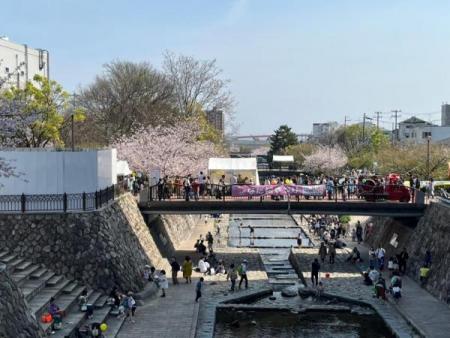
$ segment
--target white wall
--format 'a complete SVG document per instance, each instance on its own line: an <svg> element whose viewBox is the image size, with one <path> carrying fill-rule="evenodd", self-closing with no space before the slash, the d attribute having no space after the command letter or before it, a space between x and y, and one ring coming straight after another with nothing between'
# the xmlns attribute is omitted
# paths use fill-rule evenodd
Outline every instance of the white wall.
<svg viewBox="0 0 450 338"><path fill-rule="evenodd" d="M37 194L53 194L70 193L93 192L116 183L116 149L112 150L67 152L62 150L62 152L46 150L30 150L0 151L0 158L11 160L11 164L16 168L14 172L23 173L19 178L11 177L0 177L0 195Z"/></svg>

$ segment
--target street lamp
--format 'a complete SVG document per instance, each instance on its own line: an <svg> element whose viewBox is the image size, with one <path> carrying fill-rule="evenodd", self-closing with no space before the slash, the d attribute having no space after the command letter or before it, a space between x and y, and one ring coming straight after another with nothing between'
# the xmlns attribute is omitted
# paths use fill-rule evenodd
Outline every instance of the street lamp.
<svg viewBox="0 0 450 338"><path fill-rule="evenodd" d="M72 152L76 151L75 150L74 137L74 115L72 112L71 117L71 144Z"/></svg>

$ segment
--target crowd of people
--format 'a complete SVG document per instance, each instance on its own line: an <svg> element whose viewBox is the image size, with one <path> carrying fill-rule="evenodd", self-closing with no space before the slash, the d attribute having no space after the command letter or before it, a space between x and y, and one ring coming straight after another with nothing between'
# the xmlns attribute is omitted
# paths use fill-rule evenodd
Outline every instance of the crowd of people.
<svg viewBox="0 0 450 338"><path fill-rule="evenodd" d="M395 301L401 298L403 285L402 280L402 276L406 273L409 254L405 248L395 254L390 255L388 259L386 250L380 245L376 248L370 247L367 253L367 261L365 261L361 252L364 246L359 246L372 235L373 225L368 222L363 226L359 220L352 228L349 237L348 230L348 224L342 224L336 216L313 216L306 219L309 225L309 229L310 233L315 235L321 242L317 253L318 257L313 260L311 264L311 282L314 287L318 289L318 293L322 293L324 287L319 278L322 265L329 264L331 268L335 262L336 252L336 248L342 248L347 246L347 241L352 240L353 248L346 258L346 262L353 264L358 264L360 268L366 264L369 266L363 273L363 284L373 287L373 296L385 300L389 293ZM426 283L430 271L431 261L431 252L427 250L422 264L419 273L420 280L422 284Z"/></svg>

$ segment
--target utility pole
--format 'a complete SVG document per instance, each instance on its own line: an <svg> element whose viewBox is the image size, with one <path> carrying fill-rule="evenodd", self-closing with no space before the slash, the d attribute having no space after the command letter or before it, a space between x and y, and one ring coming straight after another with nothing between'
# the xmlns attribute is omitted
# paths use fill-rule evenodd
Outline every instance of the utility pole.
<svg viewBox="0 0 450 338"><path fill-rule="evenodd" d="M376 119L377 123L376 121L377 130L379 130L379 123L380 117L382 113L383 112L375 112L376 116Z"/></svg>
<svg viewBox="0 0 450 338"><path fill-rule="evenodd" d="M348 126L347 125L347 122L352 120L348 119L348 116L345 116L344 119L344 127Z"/></svg>
<svg viewBox="0 0 450 338"><path fill-rule="evenodd" d="M399 136L397 120L398 122L399 112L400 114L401 110L392 110L391 112L395 115L391 116L394 117L395 121L395 141L399 141Z"/></svg>
<svg viewBox="0 0 450 338"><path fill-rule="evenodd" d="M430 177L430 143L431 137L428 136L427 141L427 163L426 167L427 171L427 179L431 178Z"/></svg>
<svg viewBox="0 0 450 338"><path fill-rule="evenodd" d="M74 135L74 114L72 114L71 117L71 144L72 152L76 151L75 150Z"/></svg>
<svg viewBox="0 0 450 338"><path fill-rule="evenodd" d="M363 116L363 131L362 129L363 137L363 144L365 141L365 129L366 119L371 120L373 119L371 118L366 116L366 113L364 113Z"/></svg>

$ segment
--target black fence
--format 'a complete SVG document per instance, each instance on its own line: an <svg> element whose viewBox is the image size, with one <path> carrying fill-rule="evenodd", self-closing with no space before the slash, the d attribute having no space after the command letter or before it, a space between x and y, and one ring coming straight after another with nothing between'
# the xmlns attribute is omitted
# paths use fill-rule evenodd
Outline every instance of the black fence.
<svg viewBox="0 0 450 338"><path fill-rule="evenodd" d="M95 192L72 194L44 194L24 195L0 195L0 212L57 212L80 211L89 211L98 209L121 194L121 191L117 185L113 185Z"/></svg>
<svg viewBox="0 0 450 338"><path fill-rule="evenodd" d="M208 199L216 199L225 201L230 200L257 200L261 201L268 200L289 200L293 201L322 199L338 201L357 200L375 201L384 200L396 200L402 202L410 202L423 205L425 196L421 191L400 185L380 185L356 184L351 187L341 185L332 187L331 190L326 187L323 195L319 196L277 196L270 193L250 197L246 196L232 196L232 185L207 184L202 186L195 187L191 186L188 190L189 198L186 198L186 189L181 185L166 185L160 186L156 185L145 188L141 193L140 199L141 203L156 201L183 200L189 200L194 201Z"/></svg>

